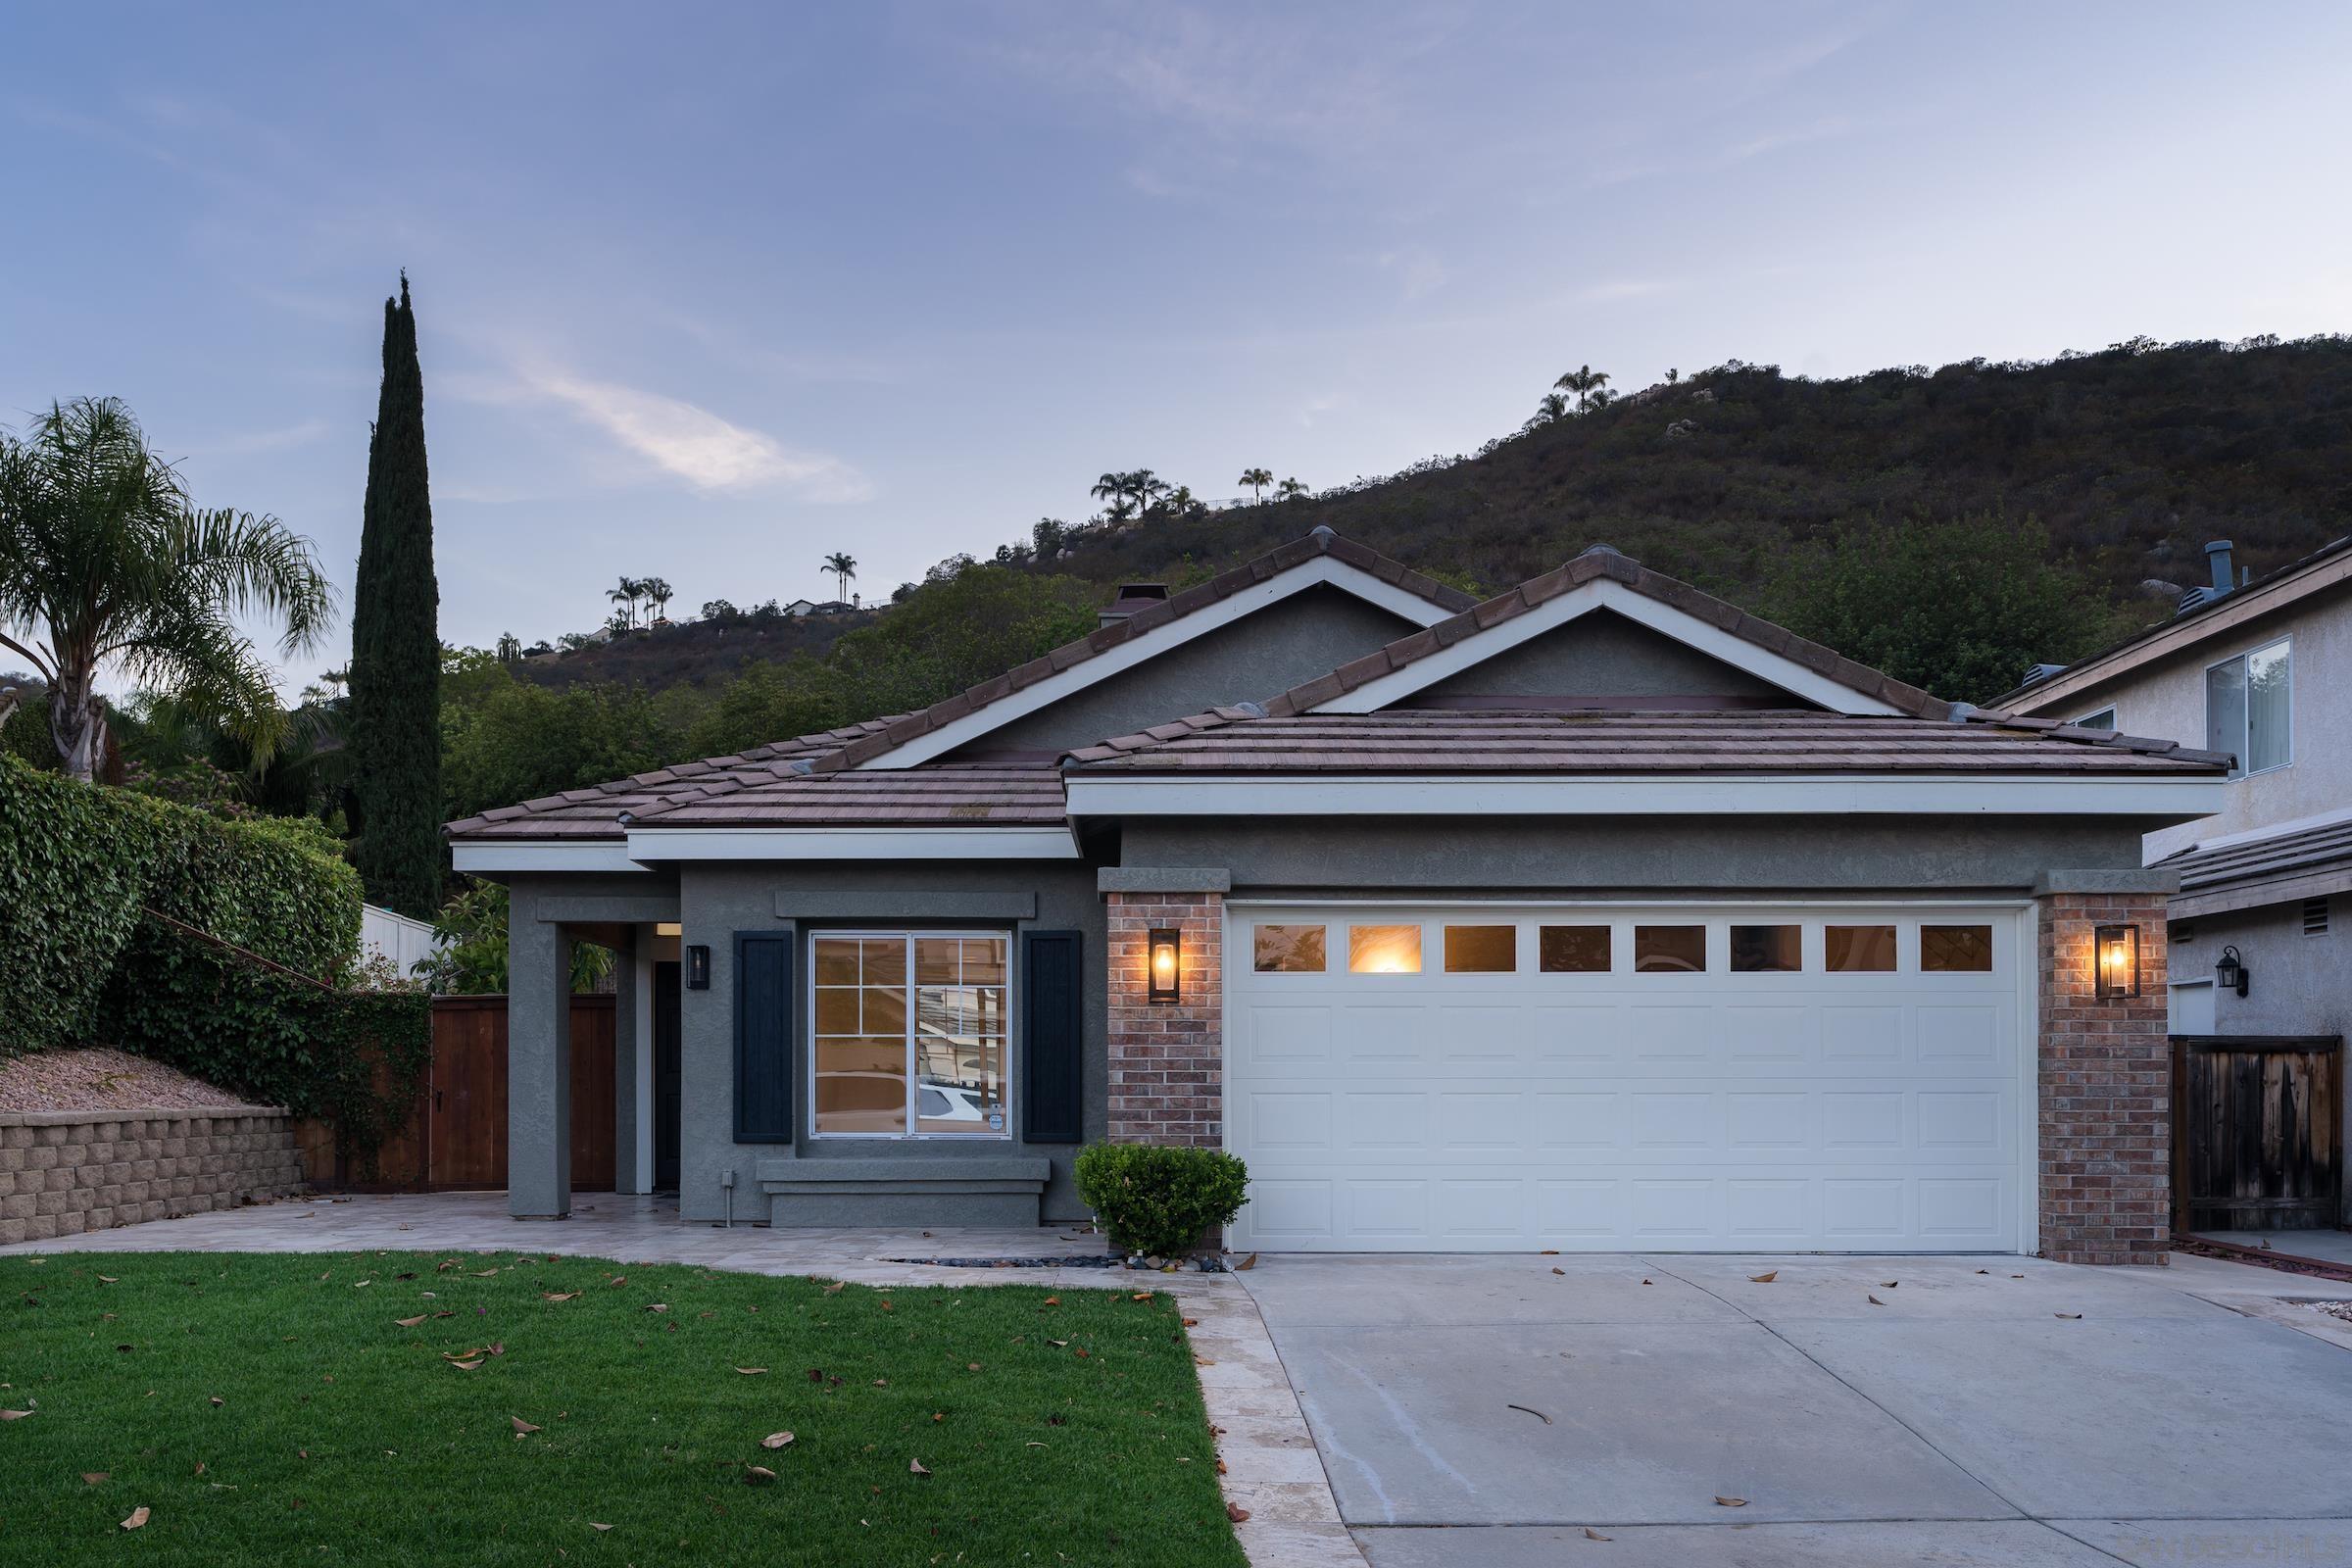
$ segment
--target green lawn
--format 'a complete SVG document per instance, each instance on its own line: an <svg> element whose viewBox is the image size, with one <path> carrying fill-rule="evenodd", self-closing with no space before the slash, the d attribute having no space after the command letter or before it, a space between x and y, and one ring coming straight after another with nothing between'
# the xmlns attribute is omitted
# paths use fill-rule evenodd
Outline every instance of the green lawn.
<svg viewBox="0 0 2352 1568"><path fill-rule="evenodd" d="M1185 1333L1170 1297L1009 1286L888 1290L567 1257L375 1253L69 1255L0 1260L0 1406L38 1414L0 1423L0 1549L11 1563L291 1563L674 1564L1240 1564ZM119 1528L140 1506L151 1512L141 1529Z"/></svg>

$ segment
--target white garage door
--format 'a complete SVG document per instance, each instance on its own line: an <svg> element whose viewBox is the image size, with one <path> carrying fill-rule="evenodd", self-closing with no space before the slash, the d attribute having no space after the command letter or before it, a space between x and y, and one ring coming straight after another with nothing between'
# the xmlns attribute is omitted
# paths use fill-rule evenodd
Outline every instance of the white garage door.
<svg viewBox="0 0 2352 1568"><path fill-rule="evenodd" d="M2028 1037L2023 916L2014 906L1235 906L1228 909L1226 1088L1229 1145L1250 1163L1252 1196L1236 1228L1237 1246L1276 1250L1702 1250L1962 1251L2022 1250L2032 1234L2020 1038Z"/></svg>

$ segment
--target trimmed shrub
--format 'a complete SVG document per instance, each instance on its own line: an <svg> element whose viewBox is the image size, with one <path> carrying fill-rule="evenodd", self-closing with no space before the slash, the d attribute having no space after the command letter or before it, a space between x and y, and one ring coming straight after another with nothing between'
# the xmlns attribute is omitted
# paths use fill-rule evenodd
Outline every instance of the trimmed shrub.
<svg viewBox="0 0 2352 1568"><path fill-rule="evenodd" d="M1079 1195L1105 1226L1114 1245L1130 1253L1181 1256L1196 1250L1205 1230L1229 1223L1247 1201L1248 1173L1244 1161L1228 1152L1209 1149L1135 1144L1097 1143L1080 1152L1074 1174Z"/></svg>
<svg viewBox="0 0 2352 1568"><path fill-rule="evenodd" d="M353 990L361 906L359 880L321 825L306 818L231 820L119 789L83 784L0 756L0 1056L98 1040L170 1063L250 1099L331 1120L344 1149L365 1158L391 1133L429 1057L429 999L419 992ZM374 1087L378 1061L386 1071L388 1093Z"/></svg>

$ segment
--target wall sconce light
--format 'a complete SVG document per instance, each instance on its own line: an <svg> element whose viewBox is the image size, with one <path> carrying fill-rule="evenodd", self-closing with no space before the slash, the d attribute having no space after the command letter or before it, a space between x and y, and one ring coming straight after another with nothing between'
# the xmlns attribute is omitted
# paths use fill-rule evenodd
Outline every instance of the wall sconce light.
<svg viewBox="0 0 2352 1568"><path fill-rule="evenodd" d="M1154 1004L1174 1004L1180 999L1181 952L1179 930L1172 928L1156 928L1150 931L1148 945L1148 1002Z"/></svg>
<svg viewBox="0 0 2352 1568"><path fill-rule="evenodd" d="M690 945L685 950L685 975L687 988L694 990L709 990L710 982L710 948L705 945Z"/></svg>
<svg viewBox="0 0 2352 1568"><path fill-rule="evenodd" d="M2109 925L2097 927L2094 934L2095 975L2095 997L2100 1000L2134 998L2140 994L2138 932L2136 925Z"/></svg>
<svg viewBox="0 0 2352 1568"><path fill-rule="evenodd" d="M2222 988L2233 990L2238 997L2245 998L2249 991L2250 971L2234 945L2227 945L2216 966L2216 982Z"/></svg>

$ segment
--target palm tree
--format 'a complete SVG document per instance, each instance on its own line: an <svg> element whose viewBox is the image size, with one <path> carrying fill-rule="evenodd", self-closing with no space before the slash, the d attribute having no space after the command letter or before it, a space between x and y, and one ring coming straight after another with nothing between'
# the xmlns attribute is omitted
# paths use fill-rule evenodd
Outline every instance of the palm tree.
<svg viewBox="0 0 2352 1568"><path fill-rule="evenodd" d="M502 663L512 663L519 661L521 656L521 645L518 638L511 632L505 632L498 638L496 646L496 657Z"/></svg>
<svg viewBox="0 0 2352 1568"><path fill-rule="evenodd" d="M652 603L652 613L648 616L649 623L658 618L665 618L665 606L674 595L672 587L662 578L657 576L644 579L638 585L644 596Z"/></svg>
<svg viewBox="0 0 2352 1568"><path fill-rule="evenodd" d="M1577 400L1577 413L1587 412L1593 406L1592 394L1609 382L1607 373L1593 371L1588 364L1573 371L1565 373L1555 381L1555 388L1574 393Z"/></svg>
<svg viewBox="0 0 2352 1568"><path fill-rule="evenodd" d="M1123 498L1113 501L1105 507L1102 515L1105 520L1114 524L1123 523L1137 516L1138 510L1133 503Z"/></svg>
<svg viewBox="0 0 2352 1568"><path fill-rule="evenodd" d="M281 652L291 655L317 646L332 615L332 590L309 542L267 514L193 508L178 473L150 451L134 416L117 399L84 399L53 407L22 440L0 431L0 646L30 662L49 689L52 737L69 775L89 781L107 745L104 701L93 689L100 667L110 664L142 689L169 697L219 725L263 762L287 731L270 669L230 617L257 612L282 620Z"/></svg>
<svg viewBox="0 0 2352 1568"><path fill-rule="evenodd" d="M609 601L624 608L614 618L619 622L617 630L634 630L637 603L643 597L644 585L638 580L624 576L618 579L617 586L607 594Z"/></svg>
<svg viewBox="0 0 2352 1568"><path fill-rule="evenodd" d="M1180 519L1190 517L1199 502L1188 485L1177 485L1165 495L1165 508L1171 515Z"/></svg>
<svg viewBox="0 0 2352 1568"><path fill-rule="evenodd" d="M1283 479L1276 487L1277 500L1287 501L1305 496L1310 488L1294 476Z"/></svg>
<svg viewBox="0 0 2352 1568"><path fill-rule="evenodd" d="M1117 472L1106 471L1100 476L1089 492L1091 497L1107 503L1124 499L1128 492L1127 475Z"/></svg>
<svg viewBox="0 0 2352 1568"><path fill-rule="evenodd" d="M846 601L849 597L848 583L856 577L857 561L848 554L837 552L825 558L824 568L836 576L838 588L837 599Z"/></svg>
<svg viewBox="0 0 2352 1568"><path fill-rule="evenodd" d="M1275 481L1269 469L1259 466L1246 468L1237 482L1252 490L1253 500L1262 502L1262 490Z"/></svg>
<svg viewBox="0 0 2352 1568"><path fill-rule="evenodd" d="M1168 493L1170 486L1148 467L1125 474L1129 489L1128 493L1141 509L1149 513L1160 498Z"/></svg>
<svg viewBox="0 0 2352 1568"><path fill-rule="evenodd" d="M1543 423L1554 421L1566 416L1570 407L1568 397L1557 391L1546 393L1540 403L1536 417L1530 423Z"/></svg>

